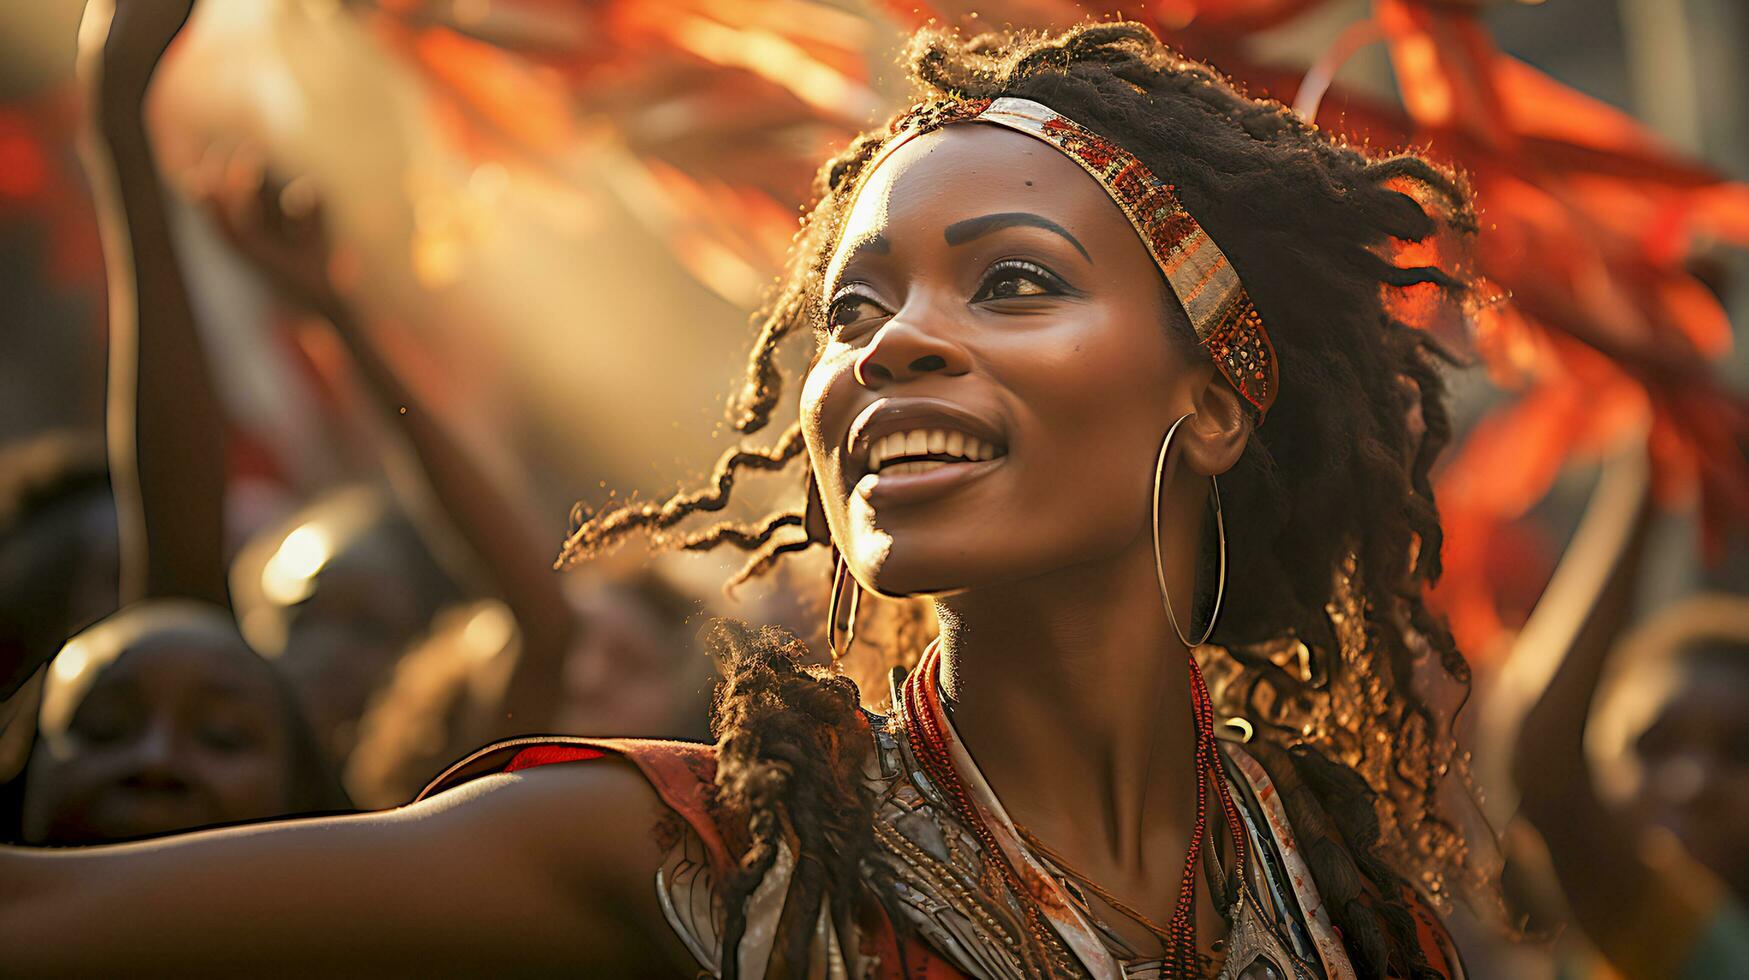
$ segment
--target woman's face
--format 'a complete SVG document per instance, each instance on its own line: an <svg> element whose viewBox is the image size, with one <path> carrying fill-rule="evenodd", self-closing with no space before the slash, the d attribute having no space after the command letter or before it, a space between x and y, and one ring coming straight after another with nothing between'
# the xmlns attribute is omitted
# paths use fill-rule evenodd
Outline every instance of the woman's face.
<svg viewBox="0 0 1749 980"><path fill-rule="evenodd" d="M832 537L864 586L890 593L943 593L1014 581L1117 555L1147 533L1155 454L1167 426L1190 408L1193 390L1207 383L1212 367L1191 366L1168 331L1187 329L1148 251L1107 193L1075 163L1034 138L986 125L962 124L912 139L870 173L849 215L823 281L829 335L801 393L804 433Z"/></svg>
<svg viewBox="0 0 1749 980"><path fill-rule="evenodd" d="M283 704L264 665L240 642L174 632L140 637L112 659L75 655L70 644L51 669L51 684L70 689L77 701L51 718L47 714L28 773L24 810L25 835L34 842L84 843L123 839L281 814L288 809L292 753Z"/></svg>

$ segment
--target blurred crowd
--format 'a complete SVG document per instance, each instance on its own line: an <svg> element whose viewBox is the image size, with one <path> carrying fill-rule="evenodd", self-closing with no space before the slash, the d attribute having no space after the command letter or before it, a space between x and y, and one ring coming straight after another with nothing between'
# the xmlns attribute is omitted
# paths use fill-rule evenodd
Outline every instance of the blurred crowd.
<svg viewBox="0 0 1749 980"><path fill-rule="evenodd" d="M692 639L704 616L704 603L653 570L563 580L564 612L575 618L560 649L535 650L505 601L462 587L433 557L412 521L384 488L353 485L321 498L239 544L230 565L232 605L167 595L118 604L118 522L100 448L65 433L46 433L0 454L4 523L0 531L0 622L4 626L7 714L0 755L0 840L38 844L96 843L277 816L403 804L449 763L492 739L529 732L704 738L713 668Z"/></svg>
<svg viewBox="0 0 1749 980"><path fill-rule="evenodd" d="M694 636L723 600L661 562L634 560L560 576L550 570L559 535L538 530L529 501L568 495L570 487L526 488L423 401L432 390L384 347L396 326L373 321L358 299L370 286L330 239L321 195L301 175L271 166L242 139L173 174L154 155L140 100L99 87L87 92L73 128L83 131L105 239L131 242L131 274L110 277L108 346L77 350L95 377L109 358L104 425L38 426L32 405L92 394L51 389L42 376L52 344L0 364L0 401L13 416L0 449L0 842L57 845L121 841L211 825L402 804L470 749L529 732L707 740L714 667ZM1706 587L1641 610L1657 518L1644 454L1630 448L1594 492L1560 566L1536 583L1525 624L1462 716L1502 849L1502 909L1465 912L1459 938L1476 977L1635 976L1749 977L1749 568L1737 538ZM196 328L203 297L188 294L201 258L172 227L179 215L198 215L275 295L274 311L325 337L279 353L289 360L326 350L366 405L330 436L373 461L265 496L250 491L264 466L220 394L254 380ZM18 338L73 317L48 231L0 212L0 268L8 352L28 349ZM734 614L815 629L817 611L741 604ZM0 132L0 191L21 173ZM127 84L114 63L104 84Z"/></svg>

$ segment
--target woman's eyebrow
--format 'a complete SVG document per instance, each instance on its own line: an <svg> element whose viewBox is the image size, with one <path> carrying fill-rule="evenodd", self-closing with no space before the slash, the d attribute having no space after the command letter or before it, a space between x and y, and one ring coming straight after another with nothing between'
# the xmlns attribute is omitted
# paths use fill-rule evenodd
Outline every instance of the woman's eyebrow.
<svg viewBox="0 0 1749 980"><path fill-rule="evenodd" d="M840 264L848 265L855 261L859 256L866 253L881 254L889 254L891 250L890 242L882 234L875 233L861 237L844 248L844 261Z"/></svg>
<svg viewBox="0 0 1749 980"><path fill-rule="evenodd" d="M944 231L945 240L951 246L956 246L1006 227L1017 226L1028 226L1040 228L1054 233L1064 238L1085 258L1091 263L1091 257L1079 241L1062 226L1040 215L1024 212L1004 212L986 215L957 222L948 226Z"/></svg>
<svg viewBox="0 0 1749 980"><path fill-rule="evenodd" d="M862 256L870 254L890 254L891 248L889 240L879 233L873 233L862 237L844 247L842 260L837 263L838 275L826 283L826 294L829 296L837 291L838 282L842 280L845 270L851 268Z"/></svg>

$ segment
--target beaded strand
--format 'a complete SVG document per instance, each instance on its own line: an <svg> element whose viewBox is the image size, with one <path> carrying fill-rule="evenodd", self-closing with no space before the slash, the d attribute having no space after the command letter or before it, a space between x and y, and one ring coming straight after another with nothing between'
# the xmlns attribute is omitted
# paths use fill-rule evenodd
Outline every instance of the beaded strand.
<svg viewBox="0 0 1749 980"><path fill-rule="evenodd" d="M1163 935L1165 977L1199 977L1207 960L1198 947L1195 911L1196 875L1203 839L1208 834L1208 784L1212 779L1233 844L1237 867L1244 868L1246 844L1237 810L1221 774L1214 734L1215 716L1212 699L1193 654L1188 656L1195 733L1196 815L1174 912ZM1062 944L1049 940L1053 930L972 802L953 764L945 734L939 726L933 674L938 665L931 650L903 683L907 736L917 761L954 810L957 817L972 832L1012 894L1020 901L1030 937L1053 960L1063 955Z"/></svg>

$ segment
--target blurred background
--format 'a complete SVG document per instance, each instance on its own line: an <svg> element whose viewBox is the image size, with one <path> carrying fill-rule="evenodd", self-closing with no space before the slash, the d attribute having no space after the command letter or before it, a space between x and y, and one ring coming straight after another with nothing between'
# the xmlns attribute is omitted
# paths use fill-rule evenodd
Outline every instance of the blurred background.
<svg viewBox="0 0 1749 980"><path fill-rule="evenodd" d="M192 723L210 744L255 740L289 775L274 812L399 802L470 744L521 728L702 737L710 674L691 638L706 611L776 621L817 637L827 571L817 557L725 597L718 588L737 563L718 556L621 556L551 585L553 606L506 598L556 555L572 509L699 485L734 436L723 417L753 334L748 322L777 272L818 162L905 102L895 57L908 31L931 20L967 28L1064 25L1118 8L1044 0L920 3L867 0L204 0L160 69L145 116L224 439L223 542L235 627L192 605L116 616L118 555L104 453L109 309L97 212L79 150L89 117L74 69L81 0L0 4L0 594L6 609L65 610L28 642L66 646L42 683L42 736L12 788L17 839L109 839L269 812L106 809L80 745L121 742L190 670L144 656L161 648L232 667L263 654L276 670L255 692L288 718L283 732L238 734L261 705L247 700ZM1492 819L1510 825L1512 790L1488 791L1557 662L1524 640L1535 609L1552 631L1559 597L1593 598L1569 557L1609 493L1606 461L1651 450L1646 482L1657 509L1639 536L1592 521L1602 554L1631 552L1640 574L1615 605L1610 661L1657 664L1660 678L1598 703L1613 714L1588 729L1597 781L1637 814L1664 790L1704 815L1655 817L1731 891L1749 883L1749 555L1743 536L1748 358L1732 334L1748 313L1749 11L1739 0L1162 0L1123 6L1177 45L1359 144L1416 148L1467 173L1481 200L1478 270L1501 300L1462 324L1434 324L1471 364L1455 374L1459 431L1436 486L1447 529L1446 576L1436 595L1477 675L1464 723ZM1605 969L1558 911L1516 919L1522 942L1477 939L1479 976L1600 975ZM243 227L222 212L239 183L299 217L321 210L320 240ZM755 483L728 515L748 519L800 500L791 478ZM531 545L515 556L495 555L488 499ZM344 287L345 303L296 277L290 249Z"/></svg>

